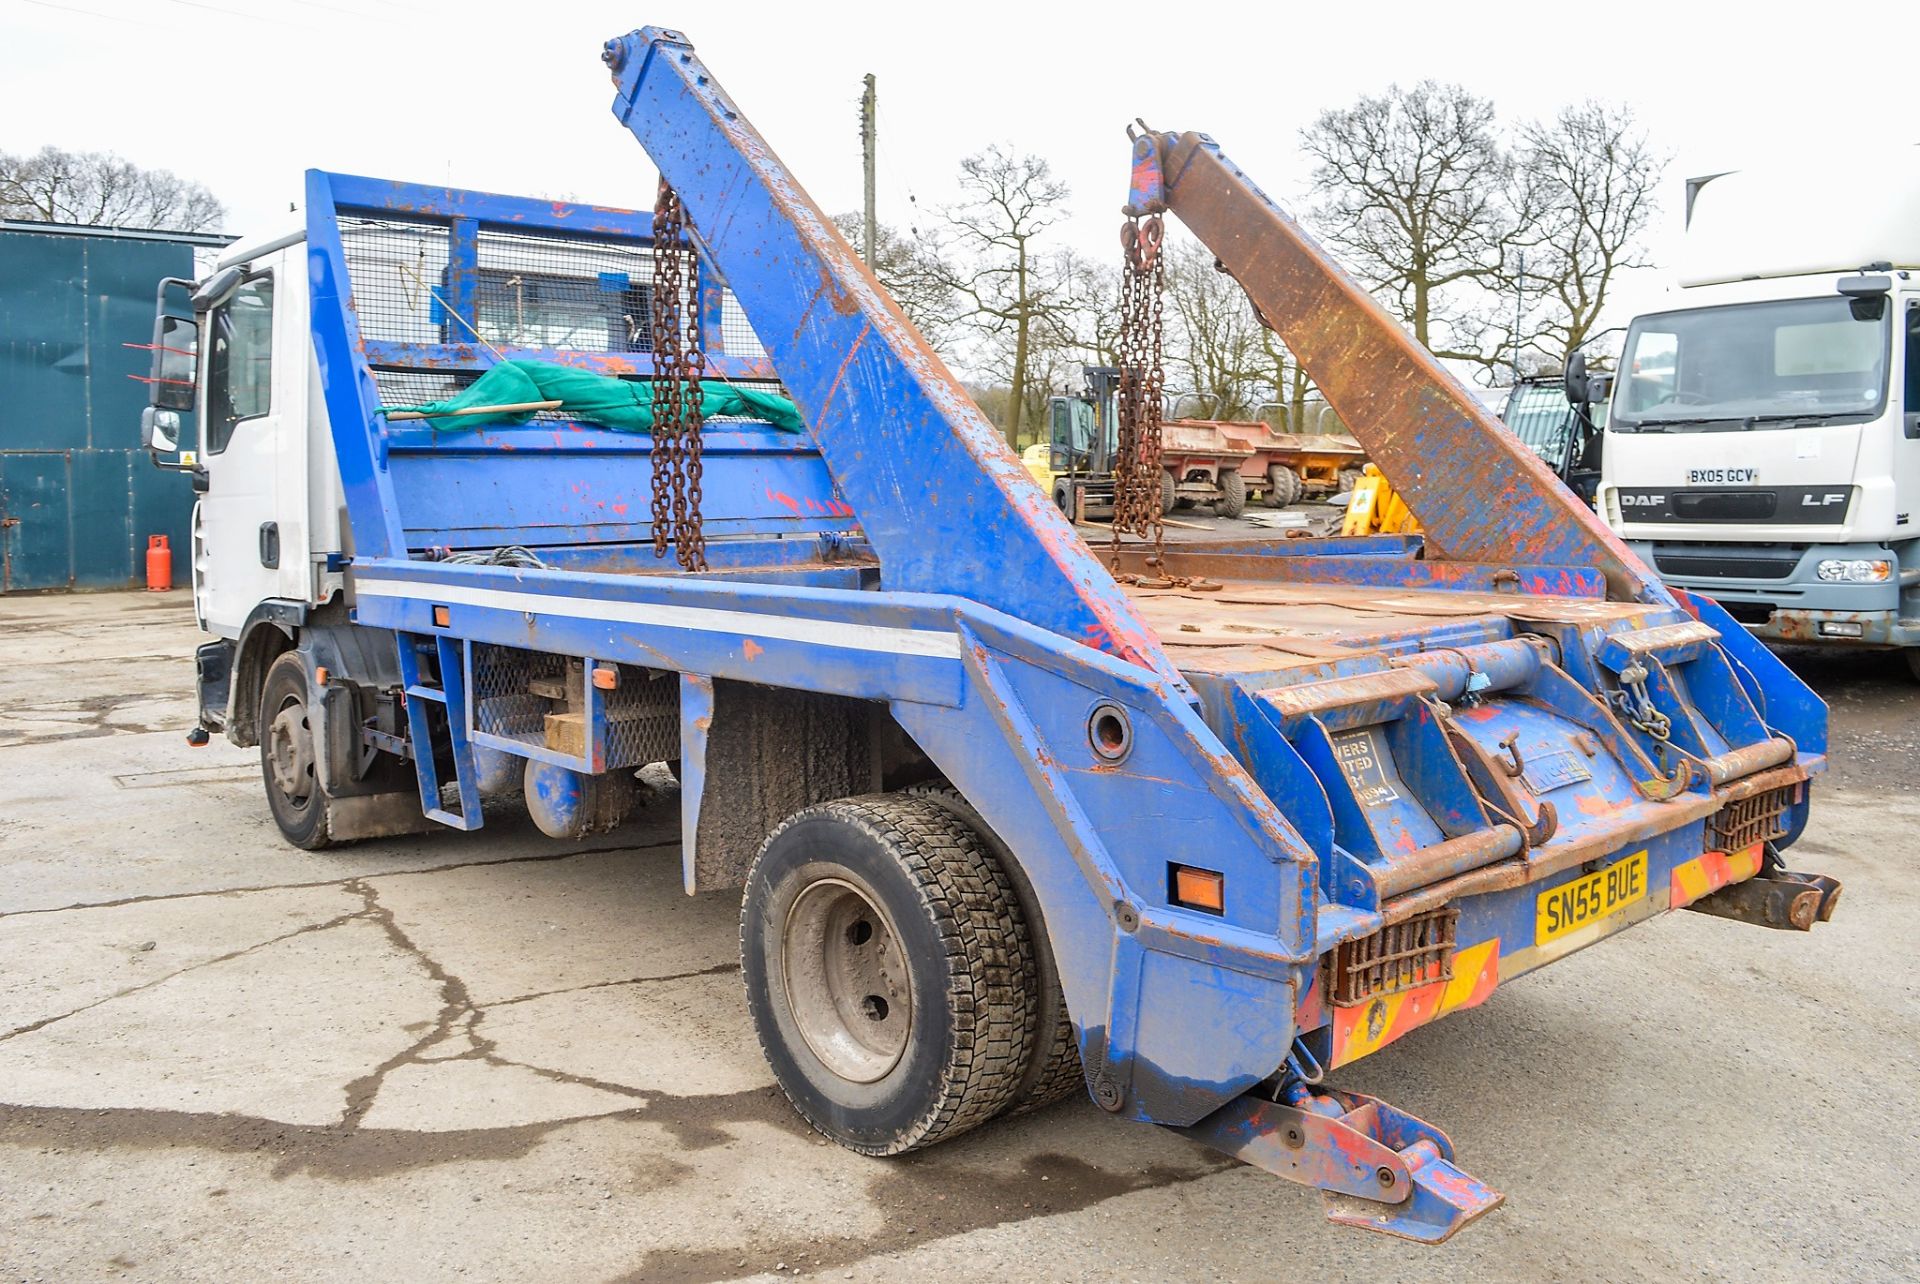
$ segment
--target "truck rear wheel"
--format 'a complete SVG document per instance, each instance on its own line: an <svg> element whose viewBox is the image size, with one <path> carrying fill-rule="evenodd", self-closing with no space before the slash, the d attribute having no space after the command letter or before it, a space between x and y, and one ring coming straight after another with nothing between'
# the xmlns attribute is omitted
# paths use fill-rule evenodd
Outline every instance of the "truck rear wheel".
<svg viewBox="0 0 1920 1284"><path fill-rule="evenodd" d="M1038 901L1016 860L976 810L949 783L934 782L908 787L906 794L934 801L963 821L1009 875L1027 930L1034 970L1030 988L1033 995L1034 1047L1032 1058L1004 1112L1011 1115L1038 1109L1084 1089L1085 1083L1078 1045Z"/></svg>
<svg viewBox="0 0 1920 1284"><path fill-rule="evenodd" d="M1351 493L1363 479L1365 475L1362 467L1348 467L1339 469L1337 475L1337 485L1340 493Z"/></svg>
<svg viewBox="0 0 1920 1284"><path fill-rule="evenodd" d="M1163 470L1160 479L1160 509L1163 515L1174 510L1177 500L1177 483L1172 473Z"/></svg>
<svg viewBox="0 0 1920 1284"><path fill-rule="evenodd" d="M328 821L329 801L316 774L316 751L308 703L311 687L305 661L297 650L280 655L268 669L260 697L259 744L264 785L273 818L286 840L304 850L320 850L332 844Z"/></svg>
<svg viewBox="0 0 1920 1284"><path fill-rule="evenodd" d="M900 1154L954 1136L991 1119L1007 1107L1033 1054L1032 953L1009 878L966 824L934 801L891 795L836 800L798 812L768 836L747 878L741 921L742 968L749 1006L764 1054L788 1100L818 1130L851 1150L874 1156Z"/></svg>
<svg viewBox="0 0 1920 1284"><path fill-rule="evenodd" d="M1221 472L1218 481L1220 497L1214 506L1216 515L1228 518L1238 518L1244 513L1247 500L1247 485L1243 476L1236 470Z"/></svg>

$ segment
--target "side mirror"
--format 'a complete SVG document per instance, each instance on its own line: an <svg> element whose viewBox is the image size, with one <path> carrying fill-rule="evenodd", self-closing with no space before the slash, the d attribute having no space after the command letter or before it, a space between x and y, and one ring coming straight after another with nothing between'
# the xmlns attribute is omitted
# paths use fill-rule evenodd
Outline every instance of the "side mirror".
<svg viewBox="0 0 1920 1284"><path fill-rule="evenodd" d="M180 414L175 410L150 405L142 411L142 431L147 449L157 454L172 454L179 450Z"/></svg>
<svg viewBox="0 0 1920 1284"><path fill-rule="evenodd" d="M220 270L197 287L191 297L192 310L197 314L203 314L212 310L228 299L245 279L246 272L242 266L234 265Z"/></svg>
<svg viewBox="0 0 1920 1284"><path fill-rule="evenodd" d="M198 333L198 325L194 321L162 314L156 318L153 336L149 384L150 406L172 411L190 411L194 408Z"/></svg>
<svg viewBox="0 0 1920 1284"><path fill-rule="evenodd" d="M1585 354L1577 351L1567 357L1564 375L1565 394L1569 403L1577 407L1587 405L1592 399Z"/></svg>

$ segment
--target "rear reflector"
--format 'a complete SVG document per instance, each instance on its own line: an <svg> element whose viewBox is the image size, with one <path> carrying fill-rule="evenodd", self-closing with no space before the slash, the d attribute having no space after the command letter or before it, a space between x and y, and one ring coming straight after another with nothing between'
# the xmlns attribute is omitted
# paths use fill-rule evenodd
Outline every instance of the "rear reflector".
<svg viewBox="0 0 1920 1284"><path fill-rule="evenodd" d="M450 627L450 608L443 605L434 605L432 609L432 619L434 627L443 628Z"/></svg>
<svg viewBox="0 0 1920 1284"><path fill-rule="evenodd" d="M1181 865L1170 865L1170 898L1175 905L1219 914L1224 912L1224 877L1222 873Z"/></svg>

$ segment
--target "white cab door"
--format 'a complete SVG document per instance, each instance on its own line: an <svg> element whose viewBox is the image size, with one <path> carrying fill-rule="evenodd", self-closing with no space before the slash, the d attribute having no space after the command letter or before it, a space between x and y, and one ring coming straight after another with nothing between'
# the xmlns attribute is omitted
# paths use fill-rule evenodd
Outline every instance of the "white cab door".
<svg viewBox="0 0 1920 1284"><path fill-rule="evenodd" d="M227 300L202 318L201 464L206 470L205 490L199 502L195 566L196 602L208 631L231 638L259 603L270 598L306 599L306 573L302 527L305 504L304 485L293 495L285 485L289 450L303 451L302 402L289 396L290 387L303 387L304 379L289 377L276 340L297 318L285 304L275 270L252 271ZM296 327L304 347L305 326Z"/></svg>

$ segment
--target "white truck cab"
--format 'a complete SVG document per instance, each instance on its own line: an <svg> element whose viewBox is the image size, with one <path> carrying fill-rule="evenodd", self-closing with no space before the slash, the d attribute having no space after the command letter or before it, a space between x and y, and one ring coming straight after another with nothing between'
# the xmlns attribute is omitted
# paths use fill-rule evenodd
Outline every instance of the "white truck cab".
<svg viewBox="0 0 1920 1284"><path fill-rule="evenodd" d="M197 622L213 638L197 650L200 742L209 728L244 747L272 739L273 712L262 707L265 678L279 658L297 650L310 671L356 672L397 683L391 647L373 646L349 620L350 579L344 567L350 545L340 477L312 339L306 233L303 227L227 246L203 281L162 283L155 329L151 402L142 428L158 465L190 472L197 497L192 517L192 586ZM331 832L335 838L368 837L423 829L419 800L404 772L384 762L371 769L355 753L360 725L370 718L393 729L398 713L359 691L340 690L315 700L305 715L327 753L295 755L291 766L317 774L330 796Z"/></svg>
<svg viewBox="0 0 1920 1284"><path fill-rule="evenodd" d="M1671 306L1635 318L1626 336L1607 421L1598 507L1612 526L1671 584L1711 596L1758 636L1774 641L1912 648L1920 644L1920 183L1892 192L1792 176L1736 173L1690 182L1687 260Z"/></svg>

